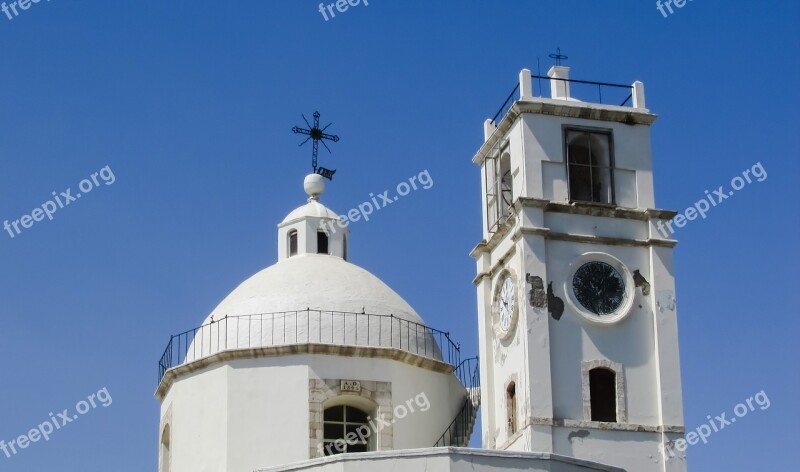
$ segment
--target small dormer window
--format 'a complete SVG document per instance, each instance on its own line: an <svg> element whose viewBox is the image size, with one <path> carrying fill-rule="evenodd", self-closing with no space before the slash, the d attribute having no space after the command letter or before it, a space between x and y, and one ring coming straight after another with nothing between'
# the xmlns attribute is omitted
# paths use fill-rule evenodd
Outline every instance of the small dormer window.
<svg viewBox="0 0 800 472"><path fill-rule="evenodd" d="M296 230L291 230L288 234L288 239L289 255L290 257L296 255L298 251L298 235Z"/></svg>
<svg viewBox="0 0 800 472"><path fill-rule="evenodd" d="M317 254L328 254L329 252L328 235L322 231L317 231Z"/></svg>
<svg viewBox="0 0 800 472"><path fill-rule="evenodd" d="M613 177L612 137L609 132L574 129L567 129L565 137L566 156L569 185L569 199L573 202L586 202L606 204L614 204Z"/></svg>

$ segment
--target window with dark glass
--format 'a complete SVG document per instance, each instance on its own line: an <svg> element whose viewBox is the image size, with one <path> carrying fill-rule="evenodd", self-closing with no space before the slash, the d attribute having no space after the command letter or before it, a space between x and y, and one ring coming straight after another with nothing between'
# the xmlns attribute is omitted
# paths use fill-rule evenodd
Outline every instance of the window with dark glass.
<svg viewBox="0 0 800 472"><path fill-rule="evenodd" d="M567 129L565 134L566 158L568 169L569 199L574 202L589 202L607 204L614 204L613 175L612 135L606 132L573 129Z"/></svg>
<svg viewBox="0 0 800 472"><path fill-rule="evenodd" d="M328 254L328 235L322 231L317 231L317 254Z"/></svg>
<svg viewBox="0 0 800 472"><path fill-rule="evenodd" d="M298 235L296 230L293 230L288 233L289 256L293 256L297 254L298 248Z"/></svg>
<svg viewBox="0 0 800 472"><path fill-rule="evenodd" d="M342 405L328 408L324 410L323 442L325 455L331 455L344 453L365 452L369 451L369 438L373 434L368 422L368 413L352 406Z"/></svg>
<svg viewBox="0 0 800 472"><path fill-rule="evenodd" d="M617 396L616 387L616 373L610 369L602 368L594 368L589 373L591 416L591 420L601 422L617 422L617 411L616 400Z"/></svg>

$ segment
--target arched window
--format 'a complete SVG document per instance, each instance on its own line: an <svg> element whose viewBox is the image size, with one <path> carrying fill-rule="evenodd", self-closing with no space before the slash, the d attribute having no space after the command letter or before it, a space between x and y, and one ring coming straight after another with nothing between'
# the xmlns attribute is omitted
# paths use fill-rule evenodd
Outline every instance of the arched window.
<svg viewBox="0 0 800 472"><path fill-rule="evenodd" d="M317 231L317 254L329 254L328 243L328 235L323 231Z"/></svg>
<svg viewBox="0 0 800 472"><path fill-rule="evenodd" d="M171 440L170 435L171 430L169 425L167 425L163 428L160 445L160 463L159 472L170 472L171 455L170 448L170 444Z"/></svg>
<svg viewBox="0 0 800 472"><path fill-rule="evenodd" d="M298 251L298 235L296 230L291 230L288 234L288 241L289 255L290 257L296 255Z"/></svg>
<svg viewBox="0 0 800 472"><path fill-rule="evenodd" d="M509 436L515 434L517 430L516 386L514 381L511 381L506 388L506 400L507 422L508 434Z"/></svg>
<svg viewBox="0 0 800 472"><path fill-rule="evenodd" d="M344 453L365 452L371 449L373 431L369 423L368 414L360 409L347 405L339 405L324 409L323 438L324 452L325 456Z"/></svg>
<svg viewBox="0 0 800 472"><path fill-rule="evenodd" d="M343 252L342 250L343 259L346 261L348 257L348 241L347 234L344 234L343 237Z"/></svg>
<svg viewBox="0 0 800 472"><path fill-rule="evenodd" d="M611 153L611 135L603 132L591 132L584 130L566 130L566 150L568 167L569 193L570 201L578 201L610 204L614 204L613 185L613 165Z"/></svg>
<svg viewBox="0 0 800 472"><path fill-rule="evenodd" d="M590 402L591 410L591 420L601 422L617 422L617 408L616 373L612 370L602 367L598 367L589 371Z"/></svg>

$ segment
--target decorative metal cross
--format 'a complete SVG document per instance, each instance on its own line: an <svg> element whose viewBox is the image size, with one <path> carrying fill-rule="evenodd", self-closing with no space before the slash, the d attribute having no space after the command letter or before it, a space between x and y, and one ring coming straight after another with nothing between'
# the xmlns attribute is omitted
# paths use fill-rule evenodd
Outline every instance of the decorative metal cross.
<svg viewBox="0 0 800 472"><path fill-rule="evenodd" d="M556 65L559 66L561 65L561 61L564 60L568 59L568 56L564 55L561 54L561 52L560 47L558 47L556 53L552 54L549 55L549 57L556 60Z"/></svg>
<svg viewBox="0 0 800 472"><path fill-rule="evenodd" d="M309 137L299 145L302 146L311 139L313 144L312 157L312 168L315 173L319 174L331 181L336 170L331 170L317 165L318 157L318 146L321 141L330 154L331 152L330 148L325 144L324 140L329 140L335 143L339 141L338 135L325 134L325 130L333 123L330 123L323 128L319 127L320 112L316 111L313 115L314 121L313 127L308 121L304 115L301 115L308 126L308 129L302 128L296 126L292 128L292 131L297 134L307 135Z"/></svg>

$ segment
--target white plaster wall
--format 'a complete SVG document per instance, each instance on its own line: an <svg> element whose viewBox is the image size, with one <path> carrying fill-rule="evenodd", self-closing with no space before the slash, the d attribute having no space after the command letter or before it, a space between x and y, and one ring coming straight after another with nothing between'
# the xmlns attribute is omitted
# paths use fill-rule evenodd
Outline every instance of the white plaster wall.
<svg viewBox="0 0 800 472"><path fill-rule="evenodd" d="M563 126L571 126L607 129L613 132L615 168L621 171L616 177L616 194L620 206L646 208L654 208L652 168L649 126L618 123L526 113L518 123L522 123L521 138L525 157L520 161L524 163L525 187L520 193L524 196L562 202L569 201L566 173ZM624 186L632 183L635 184L635 194L631 194ZM512 143L519 134L514 133L508 133Z"/></svg>
<svg viewBox="0 0 800 472"><path fill-rule="evenodd" d="M609 326L600 326L587 322L566 303L564 313L560 320L550 322L550 340L553 369L553 395L555 417L563 419L583 420L581 376L581 360L605 359L622 364L625 370L628 423L651 425L659 424L654 335L652 314L647 297L643 297L640 289L636 289L632 312L620 322ZM587 252L605 252L613 255L625 264L631 272L639 268L642 275L649 280L650 267L647 249L625 246L608 246L558 241L547 241L547 279L553 282L554 294L565 301L564 284L570 263L581 254Z"/></svg>
<svg viewBox="0 0 800 472"><path fill-rule="evenodd" d="M394 449L430 447L436 442L462 406L465 392L459 381L451 374L438 373L393 360L316 355L295 355L291 356L231 361L190 374L175 381L162 403L162 415L172 406L172 432L173 472L242 472L309 459L309 378L366 380L392 382L392 405L404 404L424 392L430 404L428 411L424 412L414 404L417 411L394 423Z"/></svg>
<svg viewBox="0 0 800 472"><path fill-rule="evenodd" d="M272 358L267 368L263 359L233 361L227 364L229 371L227 389L229 404L227 413L228 433L225 445L228 457L226 472L249 471L261 466L285 463L308 457L309 413L309 397L308 388L309 368L289 358Z"/></svg>
<svg viewBox="0 0 800 472"><path fill-rule="evenodd" d="M218 445L227 443L228 425L226 419L228 404L227 388L228 370L227 366L218 366L199 373L190 374L174 385L162 401L161 412L162 419L172 406L171 441L171 455L172 471L216 472L226 470L228 451ZM201 455L196 451L204 451Z"/></svg>
<svg viewBox="0 0 800 472"><path fill-rule="evenodd" d="M648 225L643 221L628 219L559 213L548 212L544 214L544 227L549 228L552 232L566 234L602 237L646 240L649 235Z"/></svg>
<svg viewBox="0 0 800 472"><path fill-rule="evenodd" d="M663 454L659 448L661 433L652 433L617 431L608 431L592 429L588 430L588 436L584 438L573 437L570 441L569 434L578 430L577 428L554 428L555 453L586 460L615 465L631 472L652 471L663 471L665 466Z"/></svg>

